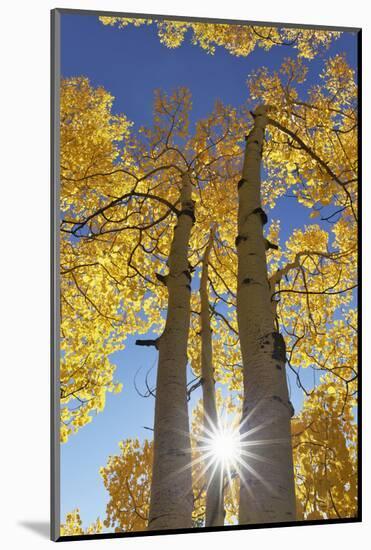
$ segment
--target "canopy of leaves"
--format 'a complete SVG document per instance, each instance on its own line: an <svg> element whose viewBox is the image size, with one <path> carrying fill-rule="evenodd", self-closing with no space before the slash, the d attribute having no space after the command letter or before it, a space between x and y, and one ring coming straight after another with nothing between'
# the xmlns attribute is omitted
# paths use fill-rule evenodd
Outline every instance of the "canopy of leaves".
<svg viewBox="0 0 371 550"><path fill-rule="evenodd" d="M256 25L248 25L213 23L145 19L101 16L100 20L104 25L115 26L122 29L131 24L136 26L156 24L159 38L162 44L169 48L175 48L180 47L189 31L191 43L198 46L210 54L214 53L217 45L223 47L231 54L237 56L246 56L253 52L255 48L262 48L268 50L275 46L291 46L297 49L300 57L311 59L320 51L327 49L331 42L341 34L336 31L327 31L297 28L285 28Z"/></svg>

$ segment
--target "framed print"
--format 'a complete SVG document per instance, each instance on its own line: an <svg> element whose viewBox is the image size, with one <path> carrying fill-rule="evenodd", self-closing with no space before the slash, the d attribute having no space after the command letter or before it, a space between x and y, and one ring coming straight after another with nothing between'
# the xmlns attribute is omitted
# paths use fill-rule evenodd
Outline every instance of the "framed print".
<svg viewBox="0 0 371 550"><path fill-rule="evenodd" d="M349 28L57 9L52 11L52 536L57 541L361 521L359 444L361 421L358 369L359 287L359 174L361 107L361 30Z"/></svg>

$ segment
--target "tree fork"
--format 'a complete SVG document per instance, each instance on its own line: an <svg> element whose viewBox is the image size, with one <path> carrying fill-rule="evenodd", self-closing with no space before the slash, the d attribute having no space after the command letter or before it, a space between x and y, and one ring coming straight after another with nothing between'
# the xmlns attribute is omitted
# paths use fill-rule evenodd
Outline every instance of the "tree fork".
<svg viewBox="0 0 371 550"><path fill-rule="evenodd" d="M148 530L177 529L191 528L193 503L192 480L190 464L190 444L187 396L186 368L187 364L187 349L190 321L190 288L191 276L189 268L188 253L190 235L195 219L192 197L192 184L189 174L185 173L182 177L182 184L180 200L181 208L174 231L168 261L169 273L157 279L164 279L168 290L168 306L165 328L158 342L159 353L156 388L154 432L154 449Z"/></svg>
<svg viewBox="0 0 371 550"><path fill-rule="evenodd" d="M258 106L253 115L254 125L246 140L242 176L238 190L239 203L238 212L238 236L236 240L238 260L237 314L243 366L244 396L241 430L242 442L257 439L265 442L255 447L257 453L262 457L263 461L254 461L253 467L258 476L241 466L239 524L294 521L296 517L290 422L293 408L289 400L285 369L286 355L284 339L276 330L271 301L272 293L267 274L266 250L277 247L264 238L263 227L268 218L261 207L261 186L260 171L265 129L268 122L266 106ZM247 436L252 429L255 435Z"/></svg>

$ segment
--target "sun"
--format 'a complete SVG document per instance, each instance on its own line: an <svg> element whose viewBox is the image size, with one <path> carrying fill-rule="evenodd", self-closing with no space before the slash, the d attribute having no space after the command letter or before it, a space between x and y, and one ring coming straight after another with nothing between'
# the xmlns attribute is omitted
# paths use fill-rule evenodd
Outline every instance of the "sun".
<svg viewBox="0 0 371 550"><path fill-rule="evenodd" d="M227 426L225 426L216 430L211 436L209 440L209 450L215 461L220 462L223 466L232 465L237 461L240 453L240 448L239 433Z"/></svg>
<svg viewBox="0 0 371 550"><path fill-rule="evenodd" d="M237 506L238 497L237 493L238 489L232 480L237 476L241 476L241 466L245 461L242 456L245 454L244 448L244 443L241 439L240 434L241 425L238 418L233 419L226 417L220 418L217 424L213 423L210 418L206 417L208 423L203 426L197 437L197 449L200 454L198 457L190 461L189 467L193 467L197 464L202 463L202 467L197 477L196 482L207 474L207 490L214 478L219 479L220 487L221 492L227 485L230 489L230 495L233 503Z"/></svg>
<svg viewBox="0 0 371 550"><path fill-rule="evenodd" d="M251 429L246 429L247 418L241 423L237 415L232 419L228 414L220 418L216 426L209 417L205 415L207 422L202 428L197 437L197 449L201 455L189 462L188 468L200 463L204 463L199 478L209 471L209 484L215 475L219 475L223 485L226 480L232 491L233 485L232 481L237 475L243 485L247 483L247 476L257 478L268 490L272 490L269 484L254 468L254 462L262 462L271 463L270 459L251 450L262 445L281 443L277 440L256 439L251 437L265 427L265 422Z"/></svg>
<svg viewBox="0 0 371 550"><path fill-rule="evenodd" d="M241 461L241 455L245 453L243 448L244 444L240 437L240 427L239 423L235 418L232 423L230 418L226 416L223 418L219 418L218 424L214 424L208 417L207 422L202 428L197 437L197 449L201 455L195 460L204 462L204 471L211 469L212 472L219 472L222 477L227 476L228 478L235 474L240 469Z"/></svg>
<svg viewBox="0 0 371 550"><path fill-rule="evenodd" d="M275 445L283 443L280 439L255 439L256 434L271 422L265 422L251 428L247 428L247 422L256 411L257 405L241 423L239 415L233 416L226 414L219 417L216 425L204 411L206 422L201 426L199 432L195 436L196 448L190 447L185 450L191 454L190 461L177 472L180 472L197 467L198 471L194 479L196 484L206 475L207 479L206 492L214 478L219 478L220 490L224 491L228 486L233 504L237 507L238 499L238 484L233 482L237 478L245 487L253 499L253 495L249 480L255 478L270 492L274 494L271 484L258 473L253 464L260 461L272 465L272 460L266 456L266 452L262 454L252 451L261 446L266 449L267 445ZM196 449L196 456L191 457Z"/></svg>

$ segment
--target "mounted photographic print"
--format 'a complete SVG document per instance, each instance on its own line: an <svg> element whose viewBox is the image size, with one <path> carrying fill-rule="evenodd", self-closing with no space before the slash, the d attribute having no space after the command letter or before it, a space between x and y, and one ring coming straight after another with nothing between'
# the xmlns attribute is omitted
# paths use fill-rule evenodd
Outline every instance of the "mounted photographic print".
<svg viewBox="0 0 371 550"><path fill-rule="evenodd" d="M361 407L358 398L358 173L360 110L360 29L355 29L57 9L52 11L52 241L53 247L52 376L52 539L66 540L361 521L357 458Z"/></svg>

